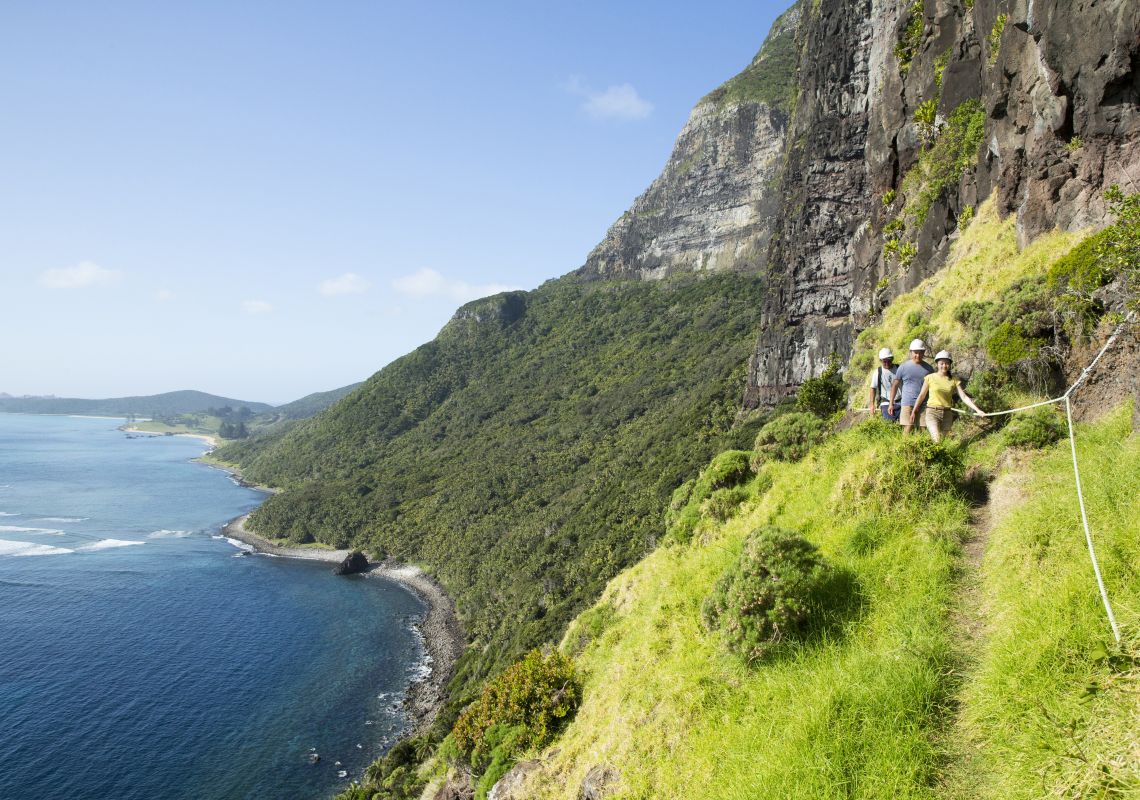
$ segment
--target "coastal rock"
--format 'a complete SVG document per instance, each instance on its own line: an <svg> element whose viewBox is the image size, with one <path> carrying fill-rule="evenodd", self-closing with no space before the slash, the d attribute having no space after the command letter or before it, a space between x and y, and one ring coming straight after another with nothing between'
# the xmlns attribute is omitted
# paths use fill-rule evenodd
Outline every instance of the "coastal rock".
<svg viewBox="0 0 1140 800"><path fill-rule="evenodd" d="M525 783L528 776L540 767L541 762L536 760L526 760L518 763L513 767L495 783L488 794L488 800L526 800L528 796L525 792Z"/></svg>
<svg viewBox="0 0 1140 800"><path fill-rule="evenodd" d="M353 550L345 558L333 571L335 575L347 575L365 572L369 566L368 560L364 553L358 550Z"/></svg>
<svg viewBox="0 0 1140 800"><path fill-rule="evenodd" d="M620 778L620 774L614 769L603 764L592 768L587 774L582 783L580 794L580 800L602 800L612 794Z"/></svg>

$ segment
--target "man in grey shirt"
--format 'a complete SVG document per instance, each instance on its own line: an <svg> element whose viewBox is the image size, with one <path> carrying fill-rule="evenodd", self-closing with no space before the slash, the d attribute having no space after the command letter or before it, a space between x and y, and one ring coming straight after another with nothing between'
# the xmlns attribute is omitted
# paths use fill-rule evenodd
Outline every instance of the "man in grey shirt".
<svg viewBox="0 0 1140 800"><path fill-rule="evenodd" d="M924 360L926 346L922 340L916 339L910 343L910 360L897 368L890 392L888 412L893 414L897 396L901 385L901 410L900 421L903 426L904 434L910 434L915 424L915 411L919 411L917 421L919 425L924 425L924 414L914 407L926 376L936 370Z"/></svg>

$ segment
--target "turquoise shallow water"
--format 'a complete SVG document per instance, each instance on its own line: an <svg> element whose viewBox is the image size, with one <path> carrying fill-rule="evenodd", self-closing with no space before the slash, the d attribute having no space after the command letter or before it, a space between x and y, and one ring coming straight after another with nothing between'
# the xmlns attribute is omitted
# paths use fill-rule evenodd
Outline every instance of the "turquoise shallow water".
<svg viewBox="0 0 1140 800"><path fill-rule="evenodd" d="M414 626L426 609L407 589L384 579L332 576L329 565L247 554L216 535L226 521L257 506L263 497L217 470L190 461L204 450L199 441L176 437L127 438L113 420L0 414L0 765L0 798L298 798L327 796L351 779L394 740L406 725L398 706L411 677L423 668L423 647ZM310 752L320 753L320 763L309 764Z"/></svg>

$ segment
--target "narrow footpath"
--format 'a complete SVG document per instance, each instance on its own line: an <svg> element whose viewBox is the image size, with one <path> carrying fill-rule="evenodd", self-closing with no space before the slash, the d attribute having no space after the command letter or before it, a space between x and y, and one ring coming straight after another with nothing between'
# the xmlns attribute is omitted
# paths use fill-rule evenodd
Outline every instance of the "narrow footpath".
<svg viewBox="0 0 1140 800"><path fill-rule="evenodd" d="M999 461L997 477L989 484L985 502L974 507L971 512L970 533L963 542L955 600L950 617L950 628L954 637L956 654L953 679L956 695L951 702L951 715L946 724L943 748L945 760L943 773L938 780L938 794L947 800L971 800L980 796L984 777L977 746L972 740L964 718L960 693L975 668L985 641L989 616L982 585L982 568L992 531L1012 509L1021 504L1025 498L1019 482L1024 455L1010 451Z"/></svg>

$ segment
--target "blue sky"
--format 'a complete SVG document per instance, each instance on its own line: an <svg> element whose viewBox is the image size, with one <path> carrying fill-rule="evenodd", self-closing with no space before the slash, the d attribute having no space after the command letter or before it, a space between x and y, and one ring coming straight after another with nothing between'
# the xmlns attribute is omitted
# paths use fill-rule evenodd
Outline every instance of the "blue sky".
<svg viewBox="0 0 1140 800"><path fill-rule="evenodd" d="M610 225L659 172L694 102L748 64L784 3L707 0L703 3L611 2L571 3L348 2L42 3L6 4L0 9L0 175L0 299L7 341L0 353L0 392L102 397L195 388L242 399L279 402L360 380L433 336L462 301L506 288L530 288L579 266Z"/></svg>

